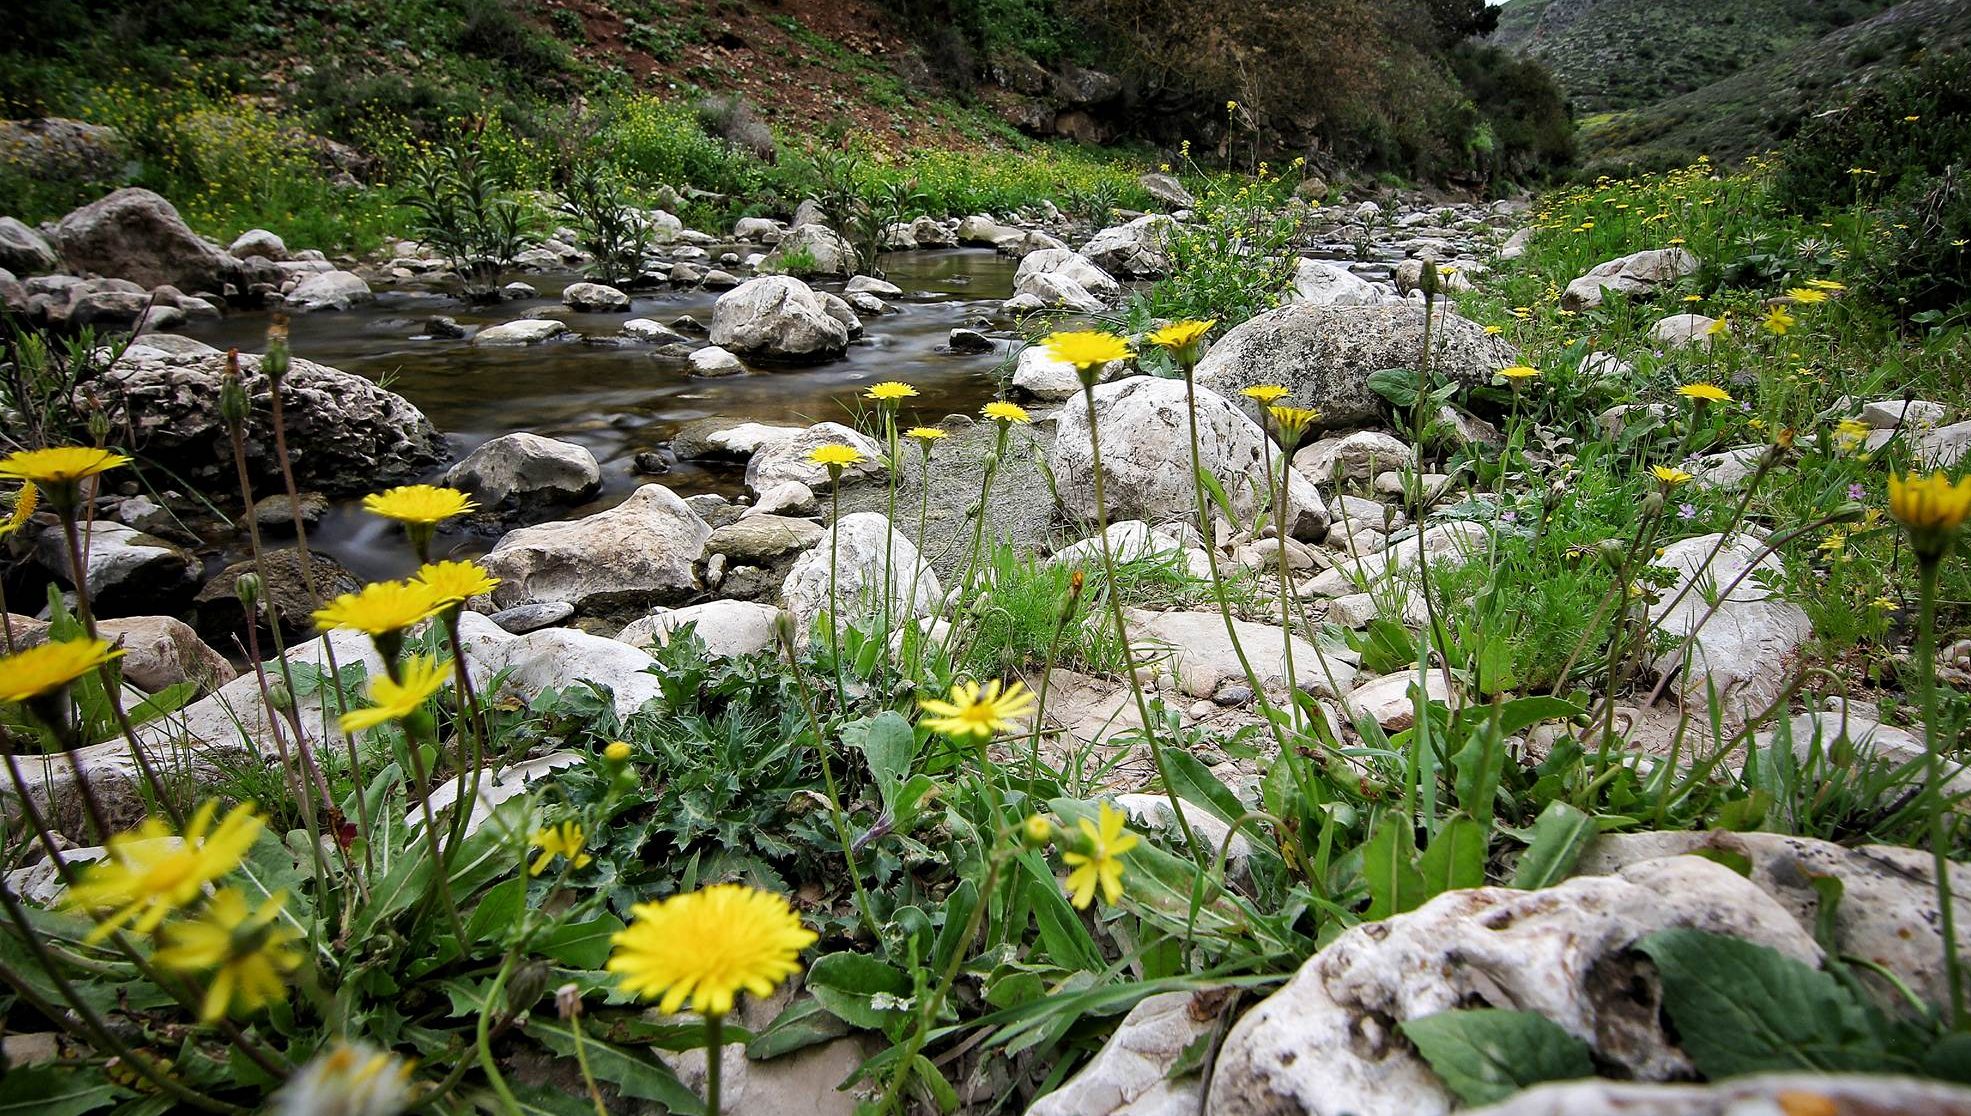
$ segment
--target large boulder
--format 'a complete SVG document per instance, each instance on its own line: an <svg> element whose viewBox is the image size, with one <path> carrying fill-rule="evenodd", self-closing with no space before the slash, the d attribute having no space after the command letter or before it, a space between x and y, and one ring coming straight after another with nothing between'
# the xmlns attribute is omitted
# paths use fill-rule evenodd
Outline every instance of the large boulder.
<svg viewBox="0 0 1971 1116"><path fill-rule="evenodd" d="M1660 287L1696 272L1701 264L1697 257L1680 246L1662 249L1643 250L1599 264L1569 283L1562 294L1562 304L1565 309L1579 311L1599 306L1609 290L1631 298L1648 295Z"/></svg>
<svg viewBox="0 0 1971 1116"><path fill-rule="evenodd" d="M662 485L648 483L615 508L577 520L543 524L508 532L482 560L482 566L503 581L491 595L498 608L544 601L564 601L589 614L680 602L700 588L697 567L712 529L680 497Z"/></svg>
<svg viewBox="0 0 1971 1116"><path fill-rule="evenodd" d="M114 128L66 118L52 117L20 120L0 120L0 166L33 181L109 182L125 173L127 157L125 138Z"/></svg>
<svg viewBox="0 0 1971 1116"><path fill-rule="evenodd" d="M219 292L240 274L240 262L195 234L166 199L148 190L125 187L67 214L55 229L55 244L70 268L105 276L128 279L150 289L165 283L190 292Z"/></svg>
<svg viewBox="0 0 1971 1116"><path fill-rule="evenodd" d="M1106 303L1121 298L1122 289L1117 280L1086 256L1064 248L1050 248L1033 252L1022 259L1014 279L1014 291L1040 293L1033 284L1041 276L1054 276L1070 281L1088 294Z"/></svg>
<svg viewBox="0 0 1971 1116"><path fill-rule="evenodd" d="M84 557L83 577L95 611L102 616L157 612L159 602L189 596L197 574L191 555L182 548L121 523L98 520L80 535ZM37 539L36 554L42 565L66 583L74 584L71 554L62 530L45 530Z"/></svg>
<svg viewBox="0 0 1971 1116"><path fill-rule="evenodd" d="M363 493L417 478L448 456L443 437L412 403L364 378L299 358L293 359L281 385L286 440L298 486L331 495ZM225 489L236 483L229 438L218 408L226 358L219 353L156 354L122 360L93 383L115 429L128 432L138 453L187 483ZM246 456L255 484L269 491L283 486L270 423L271 388L259 355L239 356L242 383L253 406L246 427Z"/></svg>
<svg viewBox="0 0 1971 1116"><path fill-rule="evenodd" d="M1632 949L1637 941L1658 930L1689 929L1730 935L1764 945L1813 966L1823 958L1811 934L1757 886L1721 864L1696 857L1672 857L1636 863L1614 876L1577 878L1540 892L1491 887L1445 892L1412 912L1349 929L1301 966L1292 979L1233 1026L1219 1054L1206 1109L1216 1116L1274 1116L1285 1112L1325 1116L1444 1116L1455 1107L1451 1092L1397 1028L1406 1022L1456 1008L1491 1007L1537 1012L1592 1047L1597 1064L1613 1076L1658 1081L1692 1077L1693 1063L1662 1024L1660 987L1652 966Z"/></svg>
<svg viewBox="0 0 1971 1116"><path fill-rule="evenodd" d="M359 276L350 272L337 270L306 276L286 297L286 304L289 309L305 312L329 310L344 311L356 305L372 301L374 296L367 283Z"/></svg>
<svg viewBox="0 0 1971 1116"><path fill-rule="evenodd" d="M547 506L580 503L599 493L602 481L599 465L591 452L583 445L518 431L485 442L445 474L442 483L469 491L485 510L495 513L535 511Z"/></svg>
<svg viewBox="0 0 1971 1116"><path fill-rule="evenodd" d="M1138 376L1096 386L1094 393L1097 426L1100 433L1108 518L1113 521L1137 519L1152 523L1191 522L1196 516L1185 384L1179 380ZM1234 515L1248 523L1269 503L1264 465L1269 458L1276 470L1284 463L1281 451L1249 416L1217 392L1200 388L1196 393L1200 465L1215 476L1229 498ZM1093 477L1093 453L1086 407L1069 405L1060 412L1050 463L1061 502L1069 512L1091 522L1096 516ZM1326 531L1328 514L1314 483L1289 470L1288 532L1297 538L1318 538Z"/></svg>
<svg viewBox="0 0 1971 1116"><path fill-rule="evenodd" d="M820 361L839 356L846 350L850 337L848 327L829 312L829 307L809 285L792 276L763 276L748 281L720 296L714 307L710 343L741 355L762 359L792 361Z"/></svg>
<svg viewBox="0 0 1971 1116"><path fill-rule="evenodd" d="M860 265L859 253L841 235L823 223L795 224L786 232L762 265L767 271L790 267L790 256L804 274L843 276L854 273Z"/></svg>
<svg viewBox="0 0 1971 1116"><path fill-rule="evenodd" d="M1196 205L1196 198L1173 176L1167 173L1151 172L1139 176L1138 183L1151 198L1171 209L1188 209Z"/></svg>
<svg viewBox="0 0 1971 1116"><path fill-rule="evenodd" d="M1789 658L1813 633L1806 611L1779 593L1784 571L1776 555L1759 556L1763 543L1748 534L1726 539L1715 533L1677 541L1662 549L1651 565L1671 572L1673 581L1648 608L1653 628L1673 641L1650 656L1648 665L1659 674L1676 672L1681 696L1702 710L1712 689L1717 690L1728 716L1735 720L1767 707L1784 686Z"/></svg>
<svg viewBox="0 0 1971 1116"><path fill-rule="evenodd" d="M842 470L844 481L876 477L883 475L882 449L874 440L842 424L824 421L790 437L761 443L749 459L745 479L747 487L755 493L762 493L787 482L798 482L818 494L831 491L831 474L827 468L810 460L810 455L818 448L828 445L846 445L863 454L861 462Z"/></svg>
<svg viewBox="0 0 1971 1116"><path fill-rule="evenodd" d="M817 544L797 558L782 587L782 604L795 621L798 640L805 642L819 616L830 609L831 559L835 586L833 614L844 622L870 627L881 624L886 611L892 630L911 618L936 615L942 608L943 591L936 573L907 537L893 529L885 515L874 512L848 514L825 532Z"/></svg>
<svg viewBox="0 0 1971 1116"><path fill-rule="evenodd" d="M1195 371L1198 384L1229 394L1259 383L1287 386L1294 405L1319 409L1324 426L1366 425L1380 418L1388 403L1368 386L1371 374L1386 368L1416 368L1422 355L1424 309L1418 304L1402 302L1368 306L1291 304L1263 313L1229 331L1212 346ZM1518 355L1512 346L1486 333L1478 324L1440 310L1432 322L1432 370L1466 386L1485 384L1498 369L1515 363Z"/></svg>
<svg viewBox="0 0 1971 1116"><path fill-rule="evenodd" d="M152 615L100 620L97 625L98 635L119 645L125 652L118 664L123 680L151 694L180 683L193 682L199 694L211 693L238 675L225 657L202 640L190 626L173 617Z"/></svg>
<svg viewBox="0 0 1971 1116"><path fill-rule="evenodd" d="M271 636L276 628L286 640L302 639L315 630L311 614L319 603L361 588L360 580L323 552L310 550L305 570L299 549L292 547L263 550L257 563L251 558L231 564L207 581L195 597L197 625L206 635L230 647L243 640L246 626L245 609L237 594L238 578L250 572L262 577L263 587L256 605L255 625L263 634L262 647L271 646Z"/></svg>
<svg viewBox="0 0 1971 1116"><path fill-rule="evenodd" d="M1172 270L1173 265L1169 250L1169 240L1177 228L1177 222L1165 214L1148 214L1121 225L1105 229L1097 233L1081 250L1093 263L1113 275L1131 279L1160 277Z"/></svg>
<svg viewBox="0 0 1971 1116"><path fill-rule="evenodd" d="M39 233L12 217L0 217L0 267L19 276L30 276L54 272L59 266L59 261L53 249Z"/></svg>
<svg viewBox="0 0 1971 1116"><path fill-rule="evenodd" d="M1296 266L1296 273L1288 294L1288 301L1320 305L1375 305L1386 300L1382 290L1345 268L1313 259L1301 259Z"/></svg>

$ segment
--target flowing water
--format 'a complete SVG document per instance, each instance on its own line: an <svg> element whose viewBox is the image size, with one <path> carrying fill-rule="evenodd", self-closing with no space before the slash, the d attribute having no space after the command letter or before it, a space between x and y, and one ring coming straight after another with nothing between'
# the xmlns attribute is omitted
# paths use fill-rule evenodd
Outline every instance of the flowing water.
<svg viewBox="0 0 1971 1116"><path fill-rule="evenodd" d="M605 487L592 504L567 510L570 518L615 505L640 484L655 478L682 494L740 491L744 469L682 462L659 478L636 476L631 465L637 453L655 448L685 422L710 416L804 424L828 420L847 421L863 388L882 380L906 380L921 392L903 417L934 423L948 413L973 411L996 391L993 373L1006 356L1005 341L991 354L957 354L945 348L951 328L978 325L1010 294L1017 263L986 248L890 253L881 259L886 279L904 291L883 315L862 315L865 334L838 360L815 366L761 368L739 377L692 379L684 361L655 356L649 344L595 344L568 336L536 346L497 348L423 336L424 321L441 313L470 328L530 317L551 317L596 340L618 337L623 320L644 316L667 324L685 314L708 326L719 291L636 292L629 313L580 314L561 305L560 291L584 277L574 273L524 276L539 297L476 308L423 293L386 291L356 310L297 315L290 324L295 355L383 383L419 407L451 441L455 458L497 436L522 430L582 444L601 462ZM339 504L310 538L360 577L397 576L408 569L402 541L352 503ZM269 315L249 312L184 330L211 345L261 350ZM442 543L458 555L483 551L493 539L454 535ZM840 292L840 282L816 282L816 288ZM715 260L727 247L708 248Z"/></svg>

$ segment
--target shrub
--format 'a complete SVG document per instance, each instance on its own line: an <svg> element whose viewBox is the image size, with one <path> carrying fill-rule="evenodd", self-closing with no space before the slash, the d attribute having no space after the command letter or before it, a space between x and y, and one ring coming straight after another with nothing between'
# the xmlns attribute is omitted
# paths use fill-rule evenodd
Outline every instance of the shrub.
<svg viewBox="0 0 1971 1116"><path fill-rule="evenodd" d="M1927 180L1964 161L1971 150L1971 55L1942 56L1865 88L1844 108L1814 117L1781 151L1782 168L1773 183L1777 198L1785 205L1805 212L1902 195L1927 188Z"/></svg>

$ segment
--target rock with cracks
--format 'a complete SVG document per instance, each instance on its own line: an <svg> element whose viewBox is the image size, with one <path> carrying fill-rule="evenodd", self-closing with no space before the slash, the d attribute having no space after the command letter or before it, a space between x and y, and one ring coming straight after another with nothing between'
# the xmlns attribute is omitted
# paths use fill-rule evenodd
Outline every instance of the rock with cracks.
<svg viewBox="0 0 1971 1116"><path fill-rule="evenodd" d="M169 202L150 190L125 187L65 215L54 232L55 245L70 268L83 272L129 280L149 289L166 284L187 292L221 292L227 283L239 279L240 262L195 234Z"/></svg>
<svg viewBox="0 0 1971 1116"><path fill-rule="evenodd" d="M830 312L830 307L808 284L790 276L764 276L750 280L720 296L714 307L710 335L710 343L743 356L793 362L811 362L831 359L845 352L851 335L848 327Z"/></svg>
<svg viewBox="0 0 1971 1116"><path fill-rule="evenodd" d="M503 581L491 594L495 605L502 608L532 602L565 601L590 614L681 602L700 588L697 568L712 530L679 496L660 484L643 485L618 507L573 521L548 523L509 532L482 560L483 567Z"/></svg>
<svg viewBox="0 0 1971 1116"><path fill-rule="evenodd" d="M840 622L874 630L886 621L893 630L912 618L939 614L944 594L937 575L908 538L893 529L882 513L866 512L846 515L796 560L782 587L782 605L794 618L798 640L805 644L822 612L830 610L831 560L834 566L834 614Z"/></svg>

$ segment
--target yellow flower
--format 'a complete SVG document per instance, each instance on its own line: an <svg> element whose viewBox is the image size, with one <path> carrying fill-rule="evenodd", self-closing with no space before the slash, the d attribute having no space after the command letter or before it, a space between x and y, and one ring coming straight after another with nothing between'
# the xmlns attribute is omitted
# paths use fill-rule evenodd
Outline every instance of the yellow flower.
<svg viewBox="0 0 1971 1116"><path fill-rule="evenodd" d="M1971 475L1953 483L1946 472L1938 471L1924 476L1892 474L1889 481L1890 514L1908 529L1914 551L1925 561L1937 561L1949 550L1955 533L1971 513Z"/></svg>
<svg viewBox="0 0 1971 1116"><path fill-rule="evenodd" d="M1297 442L1300 436L1320 418L1319 410L1274 404L1268 407L1267 411L1276 424L1285 448L1292 449L1290 443Z"/></svg>
<svg viewBox="0 0 1971 1116"><path fill-rule="evenodd" d="M743 990L760 997L770 996L778 984L799 970L797 955L818 937L803 926L783 896L728 882L632 908L633 923L613 936L614 949L606 969L619 975L621 991L645 998L661 997L659 1011L676 1012L688 999L693 1010L710 1017L730 1013L737 993Z"/></svg>
<svg viewBox="0 0 1971 1116"><path fill-rule="evenodd" d="M1043 847L1053 838L1053 826L1046 818L1038 814L1030 814L1021 822L1020 835L1023 843L1029 847L1037 849Z"/></svg>
<svg viewBox="0 0 1971 1116"><path fill-rule="evenodd" d="M841 444L826 444L817 447L809 453L809 462L822 466L834 472L856 465L865 459L863 454L852 446Z"/></svg>
<svg viewBox="0 0 1971 1116"><path fill-rule="evenodd" d="M1837 448L1844 452L1851 452L1864 446L1873 429L1865 422L1849 417L1837 424L1833 435Z"/></svg>
<svg viewBox="0 0 1971 1116"><path fill-rule="evenodd" d="M16 498L12 511L4 522L0 522L0 540L18 531L29 521L38 503L38 490L32 481L23 481L22 486Z"/></svg>
<svg viewBox="0 0 1971 1116"><path fill-rule="evenodd" d="M536 831L531 837L531 846L542 850L529 869L529 875L540 876L557 855L566 856L573 868L580 869L591 863L593 858L584 851L585 833L583 827L574 821L570 820Z"/></svg>
<svg viewBox="0 0 1971 1116"><path fill-rule="evenodd" d="M1846 532L1837 529L1829 531L1818 545L1817 550L1831 558L1841 559L1844 554L1847 538Z"/></svg>
<svg viewBox="0 0 1971 1116"><path fill-rule="evenodd" d="M103 664L124 654L121 649L114 649L107 641L79 637L74 639L47 642L0 658L0 700L17 703L57 692Z"/></svg>
<svg viewBox="0 0 1971 1116"><path fill-rule="evenodd" d="M370 583L357 593L344 593L312 615L321 630L357 630L373 636L386 635L412 626L434 615L442 603L434 586L422 581L384 581Z"/></svg>
<svg viewBox="0 0 1971 1116"><path fill-rule="evenodd" d="M1014 424L1030 423L1031 419L1027 411L1016 404L1001 400L994 400L984 405L981 410L982 415L1001 423Z"/></svg>
<svg viewBox="0 0 1971 1116"><path fill-rule="evenodd" d="M417 1098L411 1083L414 1063L361 1043L340 1043L333 1049L316 1057L289 1078L270 1111L279 1116L326 1116L331 1113L352 1116L395 1116L409 1108Z"/></svg>
<svg viewBox="0 0 1971 1116"><path fill-rule="evenodd" d="M1073 365L1080 371L1086 372L1114 361L1128 358L1132 354L1124 338L1109 333L1097 331L1069 331L1050 334L1043 343L1048 353L1055 360Z"/></svg>
<svg viewBox="0 0 1971 1116"><path fill-rule="evenodd" d="M1778 305L1771 307L1762 323L1762 327L1768 332L1778 336L1784 336L1797 320L1786 311L1784 307Z"/></svg>
<svg viewBox="0 0 1971 1116"><path fill-rule="evenodd" d="M1226 111L1229 113L1237 110L1239 102L1235 100L1228 100L1226 103Z"/></svg>
<svg viewBox="0 0 1971 1116"><path fill-rule="evenodd" d="M1716 319L1705 330L1705 336L1713 338L1727 334L1730 328L1730 315L1728 311Z"/></svg>
<svg viewBox="0 0 1971 1116"><path fill-rule="evenodd" d="M419 484L398 487L367 495L363 499L363 507L371 513L406 524L430 526L449 518L476 510L477 505L458 489Z"/></svg>
<svg viewBox="0 0 1971 1116"><path fill-rule="evenodd" d="M1062 860L1072 868L1065 885L1074 906L1085 910L1092 901L1099 883L1106 903L1115 904L1123 893L1122 881L1124 866L1121 857L1137 845L1141 839L1124 829L1125 815L1105 802L1099 803L1099 826L1085 818L1079 820L1078 827L1088 843L1088 853L1065 852Z"/></svg>
<svg viewBox="0 0 1971 1116"><path fill-rule="evenodd" d="M0 459L0 475L34 482L44 487L72 486L81 480L129 463L130 457L99 448L78 446L65 446L15 452Z"/></svg>
<svg viewBox="0 0 1971 1116"><path fill-rule="evenodd" d="M908 429L905 433L905 437L917 440L928 452L929 444L947 436L947 432L941 428L937 427L918 426Z"/></svg>
<svg viewBox="0 0 1971 1116"><path fill-rule="evenodd" d="M1151 344L1180 356L1192 352L1198 343L1217 323L1216 319L1207 321L1193 320L1177 321L1146 335L1145 339Z"/></svg>
<svg viewBox="0 0 1971 1116"><path fill-rule="evenodd" d="M406 659L400 668L402 682L396 681L387 676L372 677L369 686L370 707L350 711L340 718L339 725L343 732L351 733L405 718L418 711L425 701L441 689L452 673L452 662L424 655L414 655Z"/></svg>
<svg viewBox="0 0 1971 1116"><path fill-rule="evenodd" d="M264 824L251 803L238 804L214 829L212 823L219 803L210 799L194 814L181 839L161 819L148 818L135 830L109 837L106 858L91 866L69 892L68 905L87 910L112 912L100 920L87 940L100 941L133 919L135 931L150 932L171 912L197 899L206 884L232 871L259 836Z"/></svg>
<svg viewBox="0 0 1971 1116"><path fill-rule="evenodd" d="M1651 470L1653 476L1667 488L1673 488L1693 480L1693 475L1683 470L1668 466L1656 465Z"/></svg>
<svg viewBox="0 0 1971 1116"><path fill-rule="evenodd" d="M1488 325L1484 327L1484 332L1488 335L1494 335L1492 336L1502 335L1504 331L1503 327L1496 325Z"/></svg>
<svg viewBox="0 0 1971 1116"><path fill-rule="evenodd" d="M618 740L610 742L604 749L603 756L606 761L615 764L626 763L632 756L632 746L625 741Z"/></svg>
<svg viewBox="0 0 1971 1116"><path fill-rule="evenodd" d="M201 1022L218 1023L234 1007L249 1015L284 997L284 975L299 967L304 956L292 946L302 935L292 927L275 924L286 898L285 891L272 893L257 910L250 909L245 894L236 888L225 888L210 898L199 918L167 926L163 932L164 945L153 956L158 965L177 973L208 972L212 973L201 1008Z"/></svg>
<svg viewBox="0 0 1971 1116"><path fill-rule="evenodd" d="M919 395L914 387L906 383L895 381L886 381L871 386L866 392L866 398L879 402L892 403Z"/></svg>
<svg viewBox="0 0 1971 1116"><path fill-rule="evenodd" d="M500 579L489 574L482 566L470 560L460 561L447 560L423 565L413 578L428 588L438 604L453 604L490 592L500 584Z"/></svg>
<svg viewBox="0 0 1971 1116"><path fill-rule="evenodd" d="M1712 383L1700 382L1683 386L1678 389L1678 394L1699 404L1710 402L1731 402L1732 398L1728 392Z"/></svg>
<svg viewBox="0 0 1971 1116"><path fill-rule="evenodd" d="M1028 714L1036 700L1019 681L1003 689L1000 680L992 680L982 687L976 683L956 683L947 700L920 699L920 705L930 716L921 721L924 726L935 732L961 739L969 737L984 741L999 733L1018 729L1013 719Z"/></svg>
<svg viewBox="0 0 1971 1116"><path fill-rule="evenodd" d="M1263 406L1268 406L1287 396L1289 392L1286 387L1274 384L1257 384L1241 389L1241 394L1256 401Z"/></svg>
<svg viewBox="0 0 1971 1116"><path fill-rule="evenodd" d="M1847 290L1845 285L1837 281L1824 279L1809 280L1807 285L1825 291L1839 292Z"/></svg>
<svg viewBox="0 0 1971 1116"><path fill-rule="evenodd" d="M1525 365L1514 365L1499 369L1497 374L1510 381L1524 380L1534 378L1540 375L1539 369Z"/></svg>
<svg viewBox="0 0 1971 1116"><path fill-rule="evenodd" d="M1815 304L1827 302L1830 296L1825 290L1815 287L1797 287L1786 290L1786 295L1796 303L1805 304Z"/></svg>
<svg viewBox="0 0 1971 1116"><path fill-rule="evenodd" d="M1899 607L1898 602L1891 598L1884 596L1878 596L1870 602L1871 607L1881 610L1892 610Z"/></svg>
<svg viewBox="0 0 1971 1116"><path fill-rule="evenodd" d="M1912 114L1913 115L1906 115L1903 119L1905 123L1914 123L1920 121L1920 116Z"/></svg>

